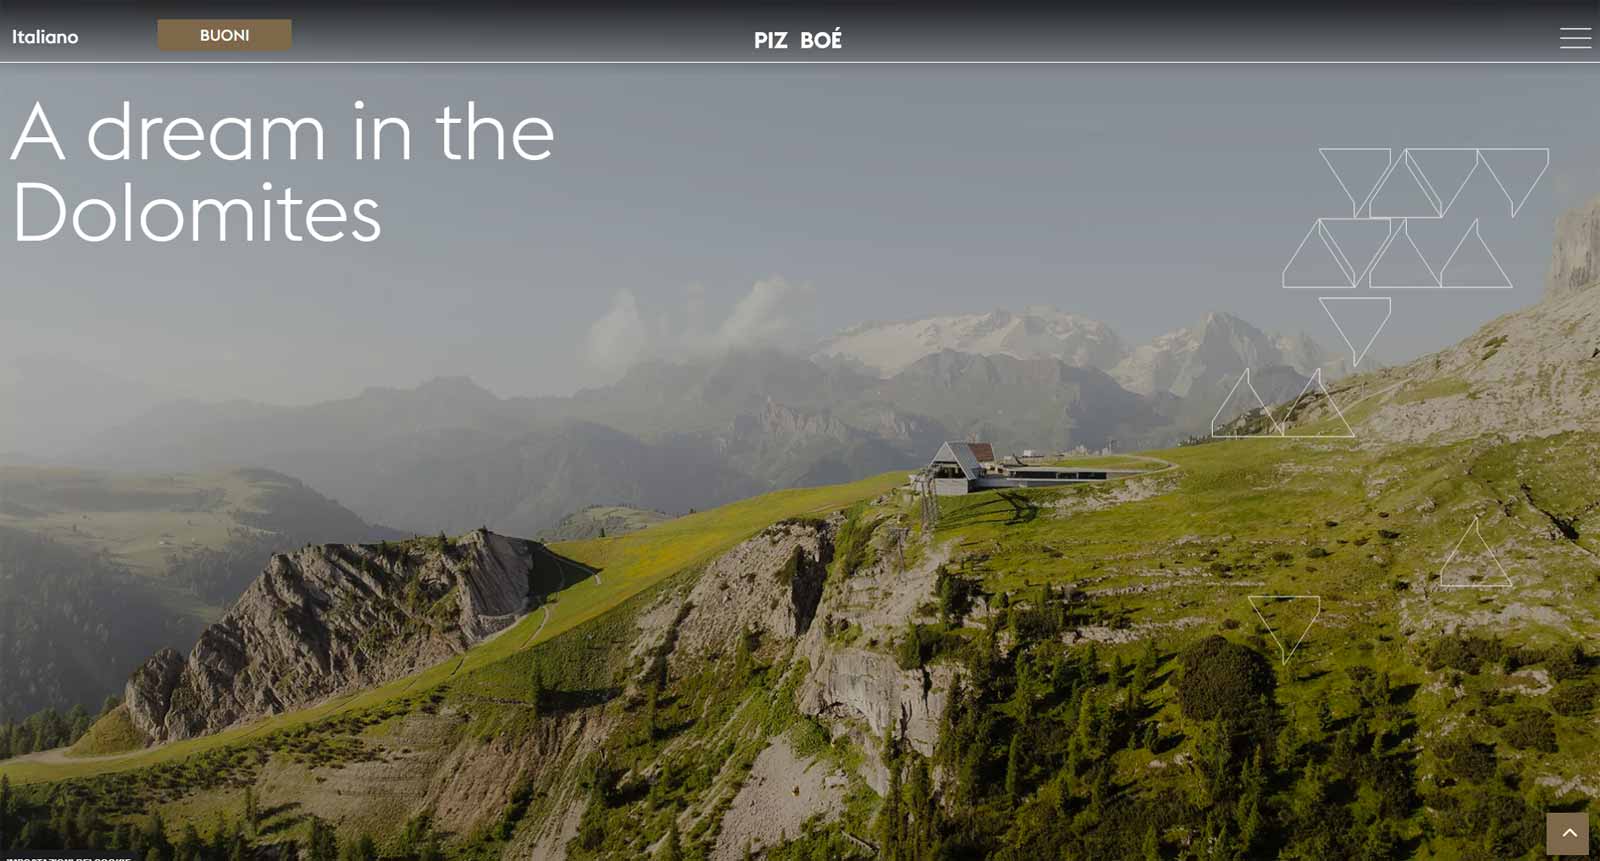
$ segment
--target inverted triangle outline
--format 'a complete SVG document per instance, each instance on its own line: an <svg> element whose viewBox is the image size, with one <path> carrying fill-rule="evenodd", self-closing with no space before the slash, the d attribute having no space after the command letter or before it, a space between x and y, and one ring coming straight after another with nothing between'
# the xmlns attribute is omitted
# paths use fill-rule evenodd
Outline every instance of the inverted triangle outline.
<svg viewBox="0 0 1600 861"><path fill-rule="evenodd" d="M1394 230L1394 219L1381 217L1365 218L1332 218L1324 217L1316 220L1324 242L1336 256L1349 281L1349 286L1357 287L1362 279L1368 275L1391 241ZM1353 223L1370 224L1375 227L1381 223L1385 232L1383 240L1377 243L1360 268L1356 268L1356 261L1345 250L1345 245L1351 244L1351 236L1347 231L1345 242L1341 244L1334 229L1335 225Z"/></svg>
<svg viewBox="0 0 1600 861"><path fill-rule="evenodd" d="M1510 204L1510 214L1512 218L1516 217L1534 189L1548 170L1550 162L1550 152L1548 147L1504 147L1500 148L1479 148L1479 157ZM1519 199L1515 197L1501 178L1500 171L1496 171L1488 155L1490 153L1542 153L1544 164ZM1503 169L1505 164L1502 160Z"/></svg>
<svg viewBox="0 0 1600 861"><path fill-rule="evenodd" d="M1357 217L1362 209L1368 205L1379 189L1392 166L1394 159L1392 147L1319 147L1319 153L1352 204L1352 217ZM1384 168L1378 172L1369 189L1358 203L1348 183L1329 157L1329 152L1342 152L1383 153L1385 158Z"/></svg>
<svg viewBox="0 0 1600 861"><path fill-rule="evenodd" d="M1325 296L1318 299L1326 314L1333 323L1341 338L1351 351L1352 357L1352 368L1358 367L1360 363L1366 356L1391 317L1393 308L1392 297L1356 296ZM1330 306L1329 301L1364 302L1385 302L1384 317L1364 346L1358 349L1347 333Z"/></svg>
<svg viewBox="0 0 1600 861"><path fill-rule="evenodd" d="M1405 149L1406 156L1416 168L1424 185L1439 204L1439 212L1441 217L1447 214L1451 206L1463 191L1483 160L1481 152L1477 148L1435 147ZM1443 191L1437 187L1429 177L1423 167L1424 158L1419 158L1417 154L1435 154L1438 153L1471 153L1473 163L1460 175L1459 180L1451 179L1455 186L1447 201L1443 195ZM1439 176L1441 163L1435 159L1435 179ZM1449 188L1449 182L1444 188Z"/></svg>
<svg viewBox="0 0 1600 861"><path fill-rule="evenodd" d="M1281 663L1286 665L1309 633L1315 622L1319 618L1322 607L1322 595L1247 595L1247 600L1275 643L1280 649ZM1311 619L1292 647L1286 648L1271 625L1265 618L1256 602L1257 598L1261 599L1284 600L1316 599L1317 607Z"/></svg>

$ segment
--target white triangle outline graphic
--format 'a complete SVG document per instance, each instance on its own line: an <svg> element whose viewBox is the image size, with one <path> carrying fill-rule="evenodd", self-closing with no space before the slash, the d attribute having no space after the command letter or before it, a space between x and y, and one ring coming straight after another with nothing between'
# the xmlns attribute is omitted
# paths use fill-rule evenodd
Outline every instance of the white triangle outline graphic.
<svg viewBox="0 0 1600 861"><path fill-rule="evenodd" d="M1510 204L1510 216L1515 218L1550 166L1550 148L1530 147L1519 148L1513 147L1504 148L1479 148L1479 157ZM1542 152L1544 159L1544 165L1519 199L1515 198L1498 175L1488 157L1488 153L1504 153L1506 152Z"/></svg>
<svg viewBox="0 0 1600 861"><path fill-rule="evenodd" d="M1474 219L1462 236L1443 265L1438 271L1440 286L1449 289L1513 289L1513 284L1491 249L1481 235L1480 219ZM1469 237L1474 238L1488 255L1501 277L1503 283L1492 285L1451 285L1445 275L1450 265L1467 242Z"/></svg>
<svg viewBox="0 0 1600 861"><path fill-rule="evenodd" d="M1279 424L1281 436L1290 439L1355 439L1356 434L1346 419L1342 411L1332 397L1323 380L1322 369L1317 367L1308 380L1300 395L1292 402L1284 418ZM1292 418L1295 410L1306 397L1314 384L1319 389L1335 416L1346 431L1342 434L1293 434L1288 432L1288 423Z"/></svg>
<svg viewBox="0 0 1600 861"><path fill-rule="evenodd" d="M1247 367L1219 406L1211 425L1211 437L1218 439L1249 439L1267 437L1281 437L1284 433L1283 427L1269 409L1251 381L1249 368ZM1233 399L1241 384L1247 387L1262 411L1272 425L1272 433L1248 435L1242 434L1219 434L1220 420L1223 411Z"/></svg>
<svg viewBox="0 0 1600 861"><path fill-rule="evenodd" d="M1441 566L1439 574L1439 588L1452 589L1514 589L1514 583L1496 555L1481 534L1480 523L1481 517L1475 515L1472 522L1455 545ZM1444 582L1444 573L1459 554L1461 547L1469 536L1475 536L1479 544L1494 563L1505 582L1485 584L1448 584Z"/></svg>
<svg viewBox="0 0 1600 861"><path fill-rule="evenodd" d="M1329 234L1323 227L1320 218L1314 222L1282 270L1281 285L1284 289L1347 289L1355 286L1356 279L1351 274L1351 268L1342 253L1332 241ZM1309 283L1301 283L1291 284L1288 275L1314 235L1332 260L1339 268L1345 279L1343 283L1313 284Z"/></svg>
<svg viewBox="0 0 1600 861"><path fill-rule="evenodd" d="M1308 634L1320 614L1322 607L1322 599L1320 595L1247 595L1247 599L1256 615L1280 649L1281 663L1286 665ZM1256 599L1288 600L1305 599L1316 599L1317 608L1307 625L1293 645L1286 648L1271 625L1262 614L1256 603Z"/></svg>
<svg viewBox="0 0 1600 861"><path fill-rule="evenodd" d="M1319 153L1340 186L1352 204L1352 217L1359 217L1360 211L1367 206L1380 188L1394 161L1392 148L1386 147L1319 147ZM1381 152L1385 154L1385 168L1379 172L1376 179L1359 203L1344 178L1329 157L1329 152Z"/></svg>
<svg viewBox="0 0 1600 861"><path fill-rule="evenodd" d="M1406 148L1406 155L1415 166L1429 192L1440 204L1439 209L1441 217L1445 215L1464 189L1483 159L1480 151L1472 148L1434 147L1425 148ZM1472 164L1461 177L1447 202L1422 169L1421 161L1416 158L1415 153L1441 153L1450 152L1471 153L1473 157Z"/></svg>
<svg viewBox="0 0 1600 861"><path fill-rule="evenodd" d="M1328 317L1333 323L1341 338L1351 351L1352 357L1352 368L1358 367L1373 345L1392 315L1392 297L1348 296L1327 296L1318 299ZM1357 302L1385 302L1385 311L1383 319L1363 347L1357 348L1335 315L1329 303L1338 301Z"/></svg>
<svg viewBox="0 0 1600 861"><path fill-rule="evenodd" d="M1367 276L1391 241L1394 230L1393 223L1394 219L1378 217L1372 218L1352 218L1348 219L1323 217L1316 221L1324 242L1336 256L1349 281L1349 286L1357 288L1361 279ZM1354 262L1338 242L1337 237L1331 225L1350 222L1376 223L1383 222L1386 230L1386 235L1383 241L1379 243L1361 269L1357 270Z"/></svg>
<svg viewBox="0 0 1600 861"><path fill-rule="evenodd" d="M1443 201L1426 177L1419 164L1408 149L1402 152L1402 161L1432 206L1436 215L1442 218L1443 210Z"/></svg>
<svg viewBox="0 0 1600 861"><path fill-rule="evenodd" d="M1417 259L1429 273L1433 283L1426 285L1395 285L1374 283L1371 274L1368 278L1368 287L1374 289L1436 289L1441 286L1439 271L1434 269L1409 234L1409 220L1401 218L1399 227L1393 233L1390 239L1371 268L1375 275L1376 266L1386 258L1390 250L1399 239L1403 238L1410 247Z"/></svg>
<svg viewBox="0 0 1600 861"><path fill-rule="evenodd" d="M1403 150L1401 156L1395 159L1377 189L1368 202L1368 216L1373 217L1386 217L1404 220L1408 218L1435 219L1442 217L1440 210L1440 202L1408 154ZM1373 212L1370 208L1376 199L1402 165L1406 166L1406 171L1432 210L1430 214L1410 213L1383 213Z"/></svg>

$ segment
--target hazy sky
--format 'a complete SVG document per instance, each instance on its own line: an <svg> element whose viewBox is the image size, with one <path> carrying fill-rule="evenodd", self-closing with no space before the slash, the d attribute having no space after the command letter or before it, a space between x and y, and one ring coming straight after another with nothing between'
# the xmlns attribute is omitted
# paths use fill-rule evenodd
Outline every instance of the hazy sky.
<svg viewBox="0 0 1600 861"><path fill-rule="evenodd" d="M1509 67L426 67L177 67L6 68L0 95L0 133L7 155L34 100L43 100L73 158L63 166L34 154L0 168L8 175L0 218L0 370L26 354L63 355L176 395L295 403L350 395L369 385L409 386L436 375L468 375L502 395L564 393L611 378L618 357L764 339L803 341L859 321L1048 304L1104 320L1134 343L1191 322L1209 310L1230 310L1267 329L1304 330L1331 347L1339 342L1312 293L1279 290L1281 269L1316 215L1348 215L1348 203L1318 156L1317 146L1550 146L1552 168L1514 223L1497 188L1478 177L1458 205L1483 216L1483 231L1518 290L1402 295L1377 353L1394 361L1453 342L1493 316L1538 298L1556 214L1600 191L1600 121L1589 107L1588 68L1530 72ZM314 197L379 199L384 235L376 244L84 244L72 239L15 244L14 181L49 181L70 197L120 197L123 180L135 183L135 197L258 197L262 180ZM319 116L334 134L329 162L103 164L85 158L81 136L93 118L117 112L128 97L137 116ZM556 127L552 158L539 163L451 163L437 157L430 117L470 98L503 119L539 115ZM412 162L353 163L344 150L354 100L410 120L416 135Z"/></svg>

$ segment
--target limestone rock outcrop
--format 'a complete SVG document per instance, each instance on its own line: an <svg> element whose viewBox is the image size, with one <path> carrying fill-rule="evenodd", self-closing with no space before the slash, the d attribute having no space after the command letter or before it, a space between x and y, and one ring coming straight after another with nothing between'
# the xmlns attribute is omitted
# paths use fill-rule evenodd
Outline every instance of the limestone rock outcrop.
<svg viewBox="0 0 1600 861"><path fill-rule="evenodd" d="M1600 198L1596 198L1584 205L1568 211L1557 219L1552 257L1546 276L1545 299L1556 300L1588 288L1600 281Z"/></svg>
<svg viewBox="0 0 1600 861"><path fill-rule="evenodd" d="M480 530L454 540L421 539L389 545L320 545L276 556L223 619L208 628L185 661L169 650L150 659L127 683L125 697L133 723L156 741L178 740L212 733L238 723L312 704L340 692L374 685L415 671L461 652L509 626L541 596L557 589L563 579L562 562L540 544Z"/></svg>
<svg viewBox="0 0 1600 861"><path fill-rule="evenodd" d="M784 640L805 636L814 620L833 553L832 538L837 525L826 521L792 520L774 524L711 562L687 597L689 611L678 627L677 654L685 657L706 655L727 649L745 629Z"/></svg>

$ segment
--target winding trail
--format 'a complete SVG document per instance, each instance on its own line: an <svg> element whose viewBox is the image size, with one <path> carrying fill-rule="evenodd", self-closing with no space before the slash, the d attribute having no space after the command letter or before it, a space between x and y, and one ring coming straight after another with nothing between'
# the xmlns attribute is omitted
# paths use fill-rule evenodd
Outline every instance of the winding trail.
<svg viewBox="0 0 1600 861"><path fill-rule="evenodd" d="M518 651L527 649L538 637L548 623L552 614L551 604L547 603L541 608L545 611L544 617L538 626L526 639Z"/></svg>
<svg viewBox="0 0 1600 861"><path fill-rule="evenodd" d="M1122 455L1128 458L1162 465L1161 468L1138 474L1125 476L1119 476L1119 478L1134 478L1158 474L1181 468L1179 464L1161 458L1144 455Z"/></svg>

